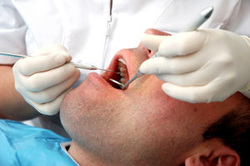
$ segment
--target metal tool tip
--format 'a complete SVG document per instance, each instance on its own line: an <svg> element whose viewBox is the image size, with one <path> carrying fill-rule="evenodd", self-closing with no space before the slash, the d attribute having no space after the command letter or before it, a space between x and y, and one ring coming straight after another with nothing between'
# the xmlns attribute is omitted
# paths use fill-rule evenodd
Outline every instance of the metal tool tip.
<svg viewBox="0 0 250 166"><path fill-rule="evenodd" d="M206 18L209 18L213 12L214 8L212 5L211 7L209 7L205 9L202 11L202 15Z"/></svg>
<svg viewBox="0 0 250 166"><path fill-rule="evenodd" d="M136 75L126 83L122 88L122 89L126 89L130 83L132 83L137 77L138 79L138 75Z"/></svg>
<svg viewBox="0 0 250 166"><path fill-rule="evenodd" d="M115 80L110 78L109 80L116 84L118 84L121 88L122 90L124 86L125 85Z"/></svg>
<svg viewBox="0 0 250 166"><path fill-rule="evenodd" d="M121 87L122 89L123 90L127 88L130 83L127 82L126 84Z"/></svg>

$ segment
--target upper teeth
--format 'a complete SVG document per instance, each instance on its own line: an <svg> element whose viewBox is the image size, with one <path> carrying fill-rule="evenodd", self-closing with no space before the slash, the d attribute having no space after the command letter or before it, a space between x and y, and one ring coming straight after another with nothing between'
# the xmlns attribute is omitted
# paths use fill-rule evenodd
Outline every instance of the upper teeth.
<svg viewBox="0 0 250 166"><path fill-rule="evenodd" d="M111 81L117 84L122 88L124 86L125 82L125 77L126 65L125 60L124 60L120 58L118 60L118 68L120 77L119 80L110 79L110 81Z"/></svg>
<svg viewBox="0 0 250 166"><path fill-rule="evenodd" d="M126 64L125 60L124 60L120 58L119 57L118 62L119 62L123 63L125 66Z"/></svg>
<svg viewBox="0 0 250 166"><path fill-rule="evenodd" d="M126 69L126 65L125 60L124 60L120 58L118 60L118 68L120 71L120 80L119 81L123 84L125 84L125 77L124 79Z"/></svg>

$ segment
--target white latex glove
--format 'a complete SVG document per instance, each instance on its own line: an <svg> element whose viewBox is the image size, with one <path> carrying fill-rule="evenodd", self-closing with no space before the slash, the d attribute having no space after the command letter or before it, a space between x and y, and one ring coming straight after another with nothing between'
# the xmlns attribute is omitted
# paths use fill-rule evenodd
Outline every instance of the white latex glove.
<svg viewBox="0 0 250 166"><path fill-rule="evenodd" d="M71 88L72 85L76 82L80 75L80 71L70 64L65 64L71 60L71 57L66 49L62 46L58 44L53 44L43 48L34 54L34 56L19 60L13 67L13 71L15 82L15 87L17 91L21 94L26 101L38 111L42 114L49 115L53 115L58 113L60 106L65 95Z"/></svg>
<svg viewBox="0 0 250 166"><path fill-rule="evenodd" d="M162 86L163 91L168 95L181 100L193 103L222 101L239 90L244 89L244 93L250 98L250 40L247 36L242 36L223 30L218 30L208 29L189 32L185 32L170 36L164 36L144 35L142 38L142 43L148 48L154 51L158 50L159 57L145 61L140 67L140 71L146 74L155 74L160 79L166 82Z"/></svg>

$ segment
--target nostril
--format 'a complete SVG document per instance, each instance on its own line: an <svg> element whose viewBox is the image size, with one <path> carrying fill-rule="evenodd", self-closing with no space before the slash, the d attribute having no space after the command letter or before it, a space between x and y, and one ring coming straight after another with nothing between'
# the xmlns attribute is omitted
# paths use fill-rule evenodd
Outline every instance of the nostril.
<svg viewBox="0 0 250 166"><path fill-rule="evenodd" d="M148 56L151 55L152 51L142 44L140 45L143 50Z"/></svg>

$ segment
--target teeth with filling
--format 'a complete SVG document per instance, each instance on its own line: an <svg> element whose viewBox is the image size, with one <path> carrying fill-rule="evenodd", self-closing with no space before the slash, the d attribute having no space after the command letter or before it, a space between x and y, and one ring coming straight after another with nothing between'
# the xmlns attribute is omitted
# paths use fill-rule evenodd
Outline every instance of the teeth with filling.
<svg viewBox="0 0 250 166"><path fill-rule="evenodd" d="M124 79L126 70L126 64L124 60L119 58L118 61L118 68L120 72L119 71L120 79L118 80L119 81L112 79L109 80L117 84L122 87L123 87L126 82L125 81L125 77Z"/></svg>

